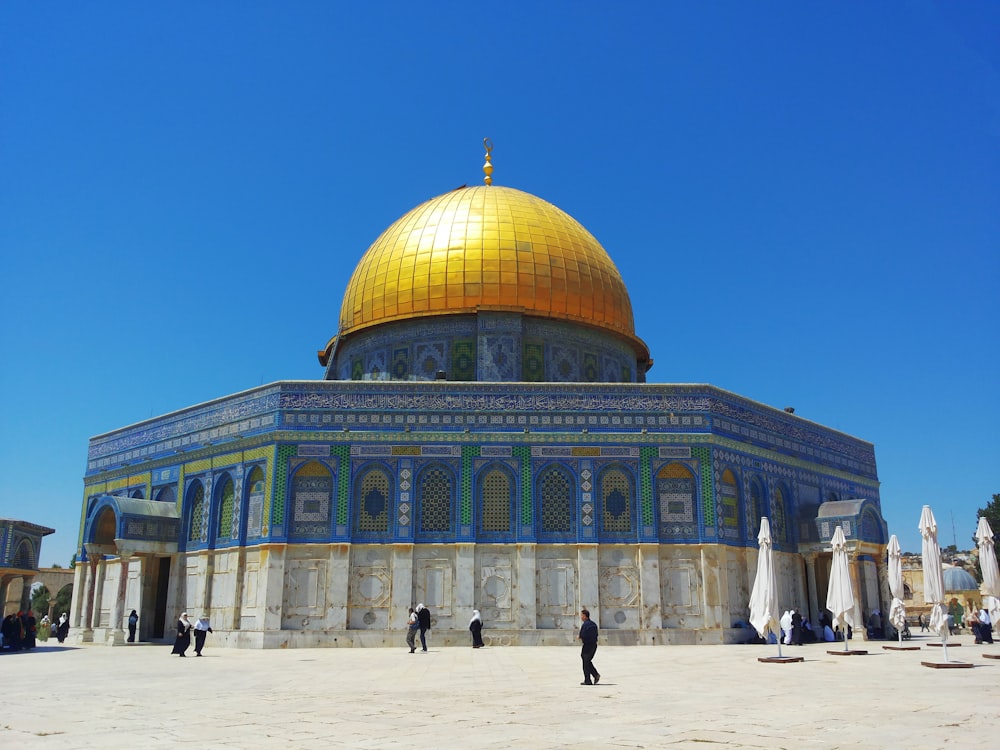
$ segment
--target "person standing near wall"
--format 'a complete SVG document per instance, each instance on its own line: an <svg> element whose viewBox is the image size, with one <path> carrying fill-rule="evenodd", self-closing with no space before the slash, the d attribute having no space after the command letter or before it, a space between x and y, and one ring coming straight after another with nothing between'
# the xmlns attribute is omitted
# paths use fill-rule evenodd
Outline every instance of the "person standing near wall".
<svg viewBox="0 0 1000 750"><path fill-rule="evenodd" d="M196 656L200 657L206 640L207 634L213 632L208 616L203 615L195 622L194 627L195 650Z"/></svg>
<svg viewBox="0 0 1000 750"><path fill-rule="evenodd" d="M177 622L177 632L173 649L171 653L179 655L181 657L185 657L185 652L190 645L191 637L190 633L191 627L187 612L183 612Z"/></svg>
<svg viewBox="0 0 1000 750"><path fill-rule="evenodd" d="M415 609L411 607L409 610L407 622L406 626L407 630L406 637L406 642L409 648L409 653L414 653L416 649L415 644L415 638L419 628L419 621Z"/></svg>
<svg viewBox="0 0 1000 750"><path fill-rule="evenodd" d="M416 609L419 625L419 632L422 649L422 652L427 652L426 633L431 627L431 616L429 610L425 607L423 603L419 603Z"/></svg>
<svg viewBox="0 0 1000 750"><path fill-rule="evenodd" d="M128 618L128 626L129 634L127 642L131 643L135 642L136 630L138 622L138 616L137 612L134 608Z"/></svg>
<svg viewBox="0 0 1000 750"><path fill-rule="evenodd" d="M480 648L484 646L484 644L481 633L483 625L482 617L478 609L474 609L470 622L469 627L472 637L472 648Z"/></svg>
<svg viewBox="0 0 1000 750"><path fill-rule="evenodd" d="M601 677L592 662L597 650L599 630L597 624L590 619L590 612L586 609L582 609L580 615L582 623L578 637L582 642L581 657L584 677L584 681L580 685L597 685Z"/></svg>

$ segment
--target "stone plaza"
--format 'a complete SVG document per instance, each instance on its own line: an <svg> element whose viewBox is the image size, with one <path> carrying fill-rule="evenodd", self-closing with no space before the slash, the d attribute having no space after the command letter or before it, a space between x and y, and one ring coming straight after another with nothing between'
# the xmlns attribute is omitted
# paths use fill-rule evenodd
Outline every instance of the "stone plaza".
<svg viewBox="0 0 1000 750"><path fill-rule="evenodd" d="M566 647L438 647L431 632L430 653L410 655L400 641L400 648L248 649L219 648L210 639L203 659L170 657L170 646L147 644L123 647L41 645L36 651L0 655L8 685L0 725L0 748L197 748L201 750L280 747L433 748L707 747L795 748L904 747L910 749L987 743L1000 729L996 700L1000 661L985 658L1000 646L976 646L969 635L951 639L950 659L974 664L972 669L929 669L920 663L943 659L929 637L913 634L920 651L884 651L885 642L851 642L868 656L831 656L842 644L815 644L782 650L805 659L797 664L758 663L758 657L776 655L776 645L625 647L600 645L595 662L603 675L598 687L581 687L579 649Z"/></svg>

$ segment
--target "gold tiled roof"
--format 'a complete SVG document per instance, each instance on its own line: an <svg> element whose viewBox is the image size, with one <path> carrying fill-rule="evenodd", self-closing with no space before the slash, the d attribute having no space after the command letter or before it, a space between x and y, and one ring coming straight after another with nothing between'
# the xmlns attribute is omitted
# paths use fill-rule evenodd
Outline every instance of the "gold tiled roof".
<svg viewBox="0 0 1000 750"><path fill-rule="evenodd" d="M521 312L530 315L578 322L624 335L645 352L645 345L635 337L631 302L618 270L598 241L578 222L554 205L527 193L507 187L481 186L459 189L430 200L408 212L382 233L361 258L348 284L340 315L340 336L389 321L489 310Z"/></svg>

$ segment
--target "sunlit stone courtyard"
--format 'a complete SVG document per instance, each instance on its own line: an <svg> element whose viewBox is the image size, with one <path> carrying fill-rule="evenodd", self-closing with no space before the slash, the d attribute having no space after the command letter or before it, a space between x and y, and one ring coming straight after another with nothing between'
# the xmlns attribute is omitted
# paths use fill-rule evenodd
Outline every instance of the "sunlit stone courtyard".
<svg viewBox="0 0 1000 750"><path fill-rule="evenodd" d="M436 648L432 634L429 654L408 654L400 633L400 648L255 650L213 648L210 635L204 658L177 658L163 645L61 647L44 643L35 651L0 655L6 685L0 722L0 747L10 748L313 748L342 747L375 748L765 747L770 748L939 748L946 745L980 746L1000 730L997 708L1000 662L984 657L1000 646L974 646L969 635L955 638L948 657L975 665L970 669L929 669L921 661L942 661L941 649L928 646L930 638L914 636L920 651L888 652L881 642L853 641L852 648L868 649L868 656L832 656L841 644L815 644L782 650L806 659L794 664L760 664L758 657L776 655L777 647L756 645L634 647L600 647L595 662L603 677L598 687L581 687L579 649L567 647Z"/></svg>

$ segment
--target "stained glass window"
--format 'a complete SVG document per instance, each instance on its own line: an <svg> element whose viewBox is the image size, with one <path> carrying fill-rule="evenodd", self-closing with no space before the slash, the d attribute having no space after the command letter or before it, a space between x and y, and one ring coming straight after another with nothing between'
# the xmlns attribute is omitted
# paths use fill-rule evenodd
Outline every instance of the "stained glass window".
<svg viewBox="0 0 1000 750"><path fill-rule="evenodd" d="M420 480L420 532L427 533L447 532L451 530L451 515L452 483L450 473L443 467L431 467L422 472Z"/></svg>
<svg viewBox="0 0 1000 750"><path fill-rule="evenodd" d="M293 482L292 513L290 535L315 536L324 534L329 530L330 512L333 484L332 473L322 464L313 460L296 471Z"/></svg>
<svg viewBox="0 0 1000 750"><path fill-rule="evenodd" d="M574 481L567 471L559 467L552 467L547 469L540 475L538 483L541 506L540 519L541 531L545 533L568 533L572 531L572 500L574 493Z"/></svg>
<svg viewBox="0 0 1000 750"><path fill-rule="evenodd" d="M631 476L620 469L612 468L604 471L601 475L600 485L602 514L602 530L606 532L632 532L632 514L631 514L633 491Z"/></svg>
<svg viewBox="0 0 1000 750"><path fill-rule="evenodd" d="M389 529L390 481L386 472L379 468L373 468L364 475L358 487L356 499L356 527L359 532L382 533L387 533Z"/></svg>
<svg viewBox="0 0 1000 750"><path fill-rule="evenodd" d="M761 517L767 515L766 499L763 490L758 478L751 479L750 490L750 512L749 525L750 535L753 540L756 540L760 530Z"/></svg>
<svg viewBox="0 0 1000 750"><path fill-rule="evenodd" d="M231 478L226 474L223 479L222 488L220 494L220 503L219 524L217 538L222 539L230 539L232 536L232 526L235 498L235 486Z"/></svg>
<svg viewBox="0 0 1000 750"><path fill-rule="evenodd" d="M511 526L512 483L508 473L498 468L494 468L487 471L483 476L479 485L479 506L481 510L481 529L486 532L510 532Z"/></svg>
<svg viewBox="0 0 1000 750"><path fill-rule="evenodd" d="M189 534L188 541L194 542L201 541L204 527L204 487L200 481L195 480L188 489L188 500L190 511L190 515Z"/></svg>
<svg viewBox="0 0 1000 750"><path fill-rule="evenodd" d="M736 478L732 470L726 469L722 474L719 488L722 511L722 524L725 529L739 530L739 496Z"/></svg>

